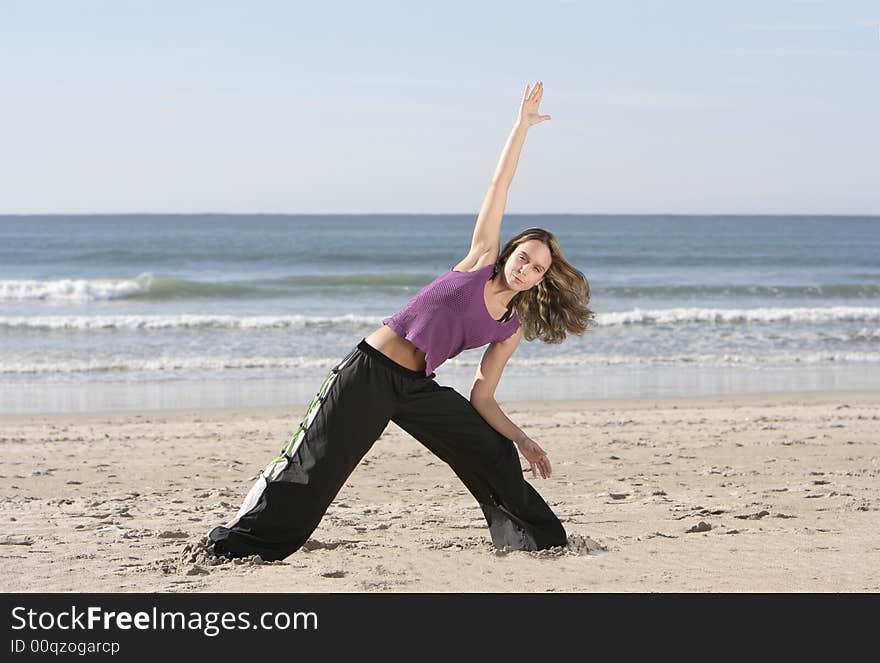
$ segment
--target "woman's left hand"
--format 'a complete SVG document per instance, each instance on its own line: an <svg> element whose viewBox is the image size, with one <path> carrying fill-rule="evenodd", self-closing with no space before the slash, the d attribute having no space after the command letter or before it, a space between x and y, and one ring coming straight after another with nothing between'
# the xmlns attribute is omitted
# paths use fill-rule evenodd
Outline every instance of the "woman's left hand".
<svg viewBox="0 0 880 663"><path fill-rule="evenodd" d="M543 95L543 83L539 81L529 93L529 86L527 85L519 113L518 120L519 124L529 127L535 124L551 119L551 115L539 115L538 108Z"/></svg>
<svg viewBox="0 0 880 663"><path fill-rule="evenodd" d="M537 478L537 474L536 470L540 471L542 478L548 478L551 476L552 468L548 457L541 447L527 436L524 436L522 440L516 443L521 454L529 461L533 477Z"/></svg>

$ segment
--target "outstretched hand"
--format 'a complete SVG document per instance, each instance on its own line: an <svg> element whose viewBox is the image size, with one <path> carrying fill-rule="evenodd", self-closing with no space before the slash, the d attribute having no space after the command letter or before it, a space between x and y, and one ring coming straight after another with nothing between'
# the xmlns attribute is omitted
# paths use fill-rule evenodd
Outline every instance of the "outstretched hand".
<svg viewBox="0 0 880 663"><path fill-rule="evenodd" d="M530 464L533 477L537 478L537 471L540 471L542 478L550 478L552 469L547 455L539 445L526 436L516 444L520 452Z"/></svg>
<svg viewBox="0 0 880 663"><path fill-rule="evenodd" d="M550 115L540 115L538 110L543 94L543 82L537 82L530 92L528 84L526 88L519 112L518 121L519 123L529 127L541 122L552 119Z"/></svg>

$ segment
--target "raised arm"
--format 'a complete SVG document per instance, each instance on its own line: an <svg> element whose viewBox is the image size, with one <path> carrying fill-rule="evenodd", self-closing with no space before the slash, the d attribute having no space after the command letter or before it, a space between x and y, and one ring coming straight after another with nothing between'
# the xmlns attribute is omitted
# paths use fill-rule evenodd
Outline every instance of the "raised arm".
<svg viewBox="0 0 880 663"><path fill-rule="evenodd" d="M543 93L543 84L539 82L530 90L527 84L521 104L517 120L509 136L484 199L476 222L469 255L455 268L459 271L467 271L477 266L477 261L484 265L495 261L500 249L500 228L508 193L528 130L533 125L550 119L550 115L539 115L538 109Z"/></svg>

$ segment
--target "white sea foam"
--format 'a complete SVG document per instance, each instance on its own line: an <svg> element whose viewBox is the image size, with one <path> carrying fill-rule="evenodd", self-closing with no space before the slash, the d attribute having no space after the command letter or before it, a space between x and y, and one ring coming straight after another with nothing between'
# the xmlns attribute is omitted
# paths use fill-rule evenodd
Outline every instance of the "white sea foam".
<svg viewBox="0 0 880 663"><path fill-rule="evenodd" d="M186 378L197 372L253 371L272 372L296 369L328 370L338 363L340 357L242 357L178 356L154 358L111 358L88 360L37 361L0 361L0 375L32 374L41 375L84 373L88 374L139 373L154 373L158 377L164 376ZM513 357L508 364L512 367L534 369L548 368L552 370L609 366L751 367L756 368L825 364L864 363L880 363L880 353L832 352L810 352L801 354L753 355L723 354L683 354L648 356L601 354L565 354L531 357ZM464 356L447 361L444 365L453 368L473 368L479 361L479 357Z"/></svg>
<svg viewBox="0 0 880 663"><path fill-rule="evenodd" d="M135 372L160 373L181 373L201 371L321 368L326 367L328 371L339 361L339 357L225 357L203 356L181 356L144 359L140 358L105 358L90 360L26 361L14 362L0 361L0 373L14 374L91 373Z"/></svg>
<svg viewBox="0 0 880 663"><path fill-rule="evenodd" d="M880 329L874 329L862 328L856 332L847 336L845 336L840 340L850 341L848 340L871 341L875 341L880 340Z"/></svg>
<svg viewBox="0 0 880 663"><path fill-rule="evenodd" d="M742 366L753 367L832 363L880 363L880 353L850 352L817 352L768 354L764 355L725 353L679 354L640 356L617 354L562 354L540 357L513 357L509 362L509 366L515 366L536 368L544 366L550 367L627 365L636 366L667 365L692 366ZM450 360L463 366L476 366L479 362L479 358L468 358Z"/></svg>
<svg viewBox="0 0 880 663"><path fill-rule="evenodd" d="M121 329L125 330L144 329L152 330L186 328L252 329L320 327L349 327L371 325L380 325L383 318L378 316L362 316L351 314L332 316L285 315L279 316L247 316L192 314L172 315L105 315L83 316L0 316L0 328L19 328L56 330L61 329L78 330Z"/></svg>
<svg viewBox="0 0 880 663"><path fill-rule="evenodd" d="M672 325L684 323L710 323L719 324L792 322L796 323L819 324L856 321L871 322L880 321L880 307L835 306L837 307L799 307L785 308L775 307L738 309L704 308L636 309L629 311L602 313L597 316L597 325L602 326L639 325Z"/></svg>
<svg viewBox="0 0 880 663"><path fill-rule="evenodd" d="M355 327L381 324L383 316L354 315L322 316L296 315L262 316L246 316L201 314L151 315L134 314L130 315L35 316L0 316L0 328L61 329L82 330L105 329L153 329L198 328L239 329L324 327ZM765 323L787 322L805 324L829 324L839 322L880 322L880 307L839 307L809 308L790 308L719 309L715 308L636 309L629 311L597 314L597 326L604 327L646 325L675 325L695 323L722 324Z"/></svg>
<svg viewBox="0 0 880 663"><path fill-rule="evenodd" d="M82 302L118 299L148 292L154 277L146 272L132 279L73 279L51 280L0 280L0 301L12 301L35 300Z"/></svg>

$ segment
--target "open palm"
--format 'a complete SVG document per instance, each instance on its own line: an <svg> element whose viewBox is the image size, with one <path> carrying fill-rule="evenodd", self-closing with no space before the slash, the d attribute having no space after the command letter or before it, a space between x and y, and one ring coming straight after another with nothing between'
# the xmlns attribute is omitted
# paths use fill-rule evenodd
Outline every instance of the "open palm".
<svg viewBox="0 0 880 663"><path fill-rule="evenodd" d="M543 121L552 119L550 115L539 115L539 107L543 94L543 83L539 81L530 91L527 84L519 113L519 122L528 126L532 126Z"/></svg>

